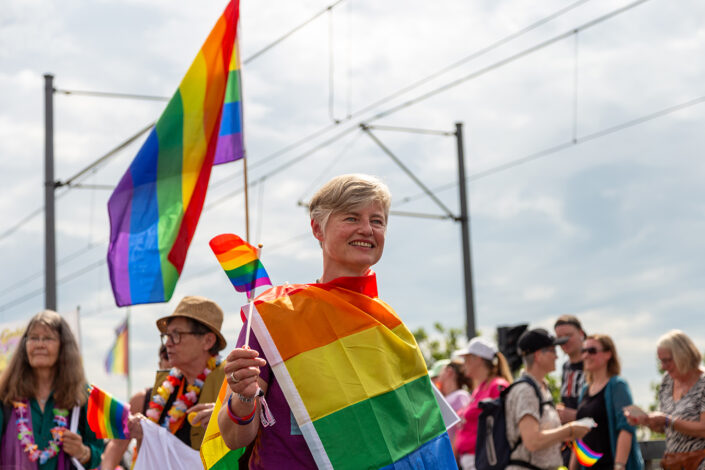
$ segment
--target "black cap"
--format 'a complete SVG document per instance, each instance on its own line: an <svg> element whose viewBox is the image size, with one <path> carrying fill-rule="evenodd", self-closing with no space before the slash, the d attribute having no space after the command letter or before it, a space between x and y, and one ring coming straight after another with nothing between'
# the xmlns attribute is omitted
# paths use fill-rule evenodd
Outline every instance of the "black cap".
<svg viewBox="0 0 705 470"><path fill-rule="evenodd" d="M536 329L528 330L521 335L518 341L518 349L522 355L530 354L544 348L563 344L567 342L570 338L556 338L543 328L538 328Z"/></svg>

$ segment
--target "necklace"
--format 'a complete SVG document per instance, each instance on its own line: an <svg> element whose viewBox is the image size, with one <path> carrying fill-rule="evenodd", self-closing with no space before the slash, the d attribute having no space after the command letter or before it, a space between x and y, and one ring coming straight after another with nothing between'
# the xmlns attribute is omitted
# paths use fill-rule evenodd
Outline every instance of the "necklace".
<svg viewBox="0 0 705 470"><path fill-rule="evenodd" d="M58 454L67 425L68 410L56 408L53 409L55 427L50 430L52 438L45 449L39 450L35 442L33 432L29 429L28 424L30 417L27 416L27 412L28 404L24 400L23 402L13 402L13 406L18 414L17 422L18 438L30 461L43 464Z"/></svg>
<svg viewBox="0 0 705 470"><path fill-rule="evenodd" d="M185 417L186 410L195 404L197 401L206 378L220 363L221 359L217 356L213 356L208 360L206 368L201 373L195 380L193 384L186 387L186 394L183 390L184 381L183 374L176 368L172 368L168 376L157 390L150 401L146 416L155 423L160 424L158 421L169 398L178 387L179 394L160 425L169 429L172 434L176 432L180 427Z"/></svg>

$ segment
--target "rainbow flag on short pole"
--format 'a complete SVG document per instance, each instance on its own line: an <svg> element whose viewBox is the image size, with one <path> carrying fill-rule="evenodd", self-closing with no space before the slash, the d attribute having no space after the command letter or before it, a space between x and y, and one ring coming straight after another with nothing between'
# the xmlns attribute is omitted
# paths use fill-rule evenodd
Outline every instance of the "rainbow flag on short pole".
<svg viewBox="0 0 705 470"><path fill-rule="evenodd" d="M577 459L582 466L589 467L593 466L602 456L604 454L596 452L591 449L581 440L578 440L570 442Z"/></svg>
<svg viewBox="0 0 705 470"><path fill-rule="evenodd" d="M186 255L202 211L212 166L244 157L240 81L236 37L239 14L239 0L231 0L203 45L176 92L110 198L108 204L111 232L107 259L114 296L118 306L168 301L171 297L185 262Z"/></svg>
<svg viewBox="0 0 705 470"><path fill-rule="evenodd" d="M222 234L213 238L209 243L220 264L234 288L239 292L247 292L248 301L255 288L272 284L265 269L258 257L258 250L253 246L243 240L239 236L232 234Z"/></svg>
<svg viewBox="0 0 705 470"><path fill-rule="evenodd" d="M267 285L271 285L267 272L258 257L258 249L233 234L222 234L213 238L209 244L232 285L239 292L246 292L250 305L249 311L251 316L253 309L253 293L256 288ZM229 449L222 438L218 426L217 419L210 419L200 450L201 460L206 470L223 470L237 467L239 458L244 452L245 448L233 450ZM211 416L217 416L225 400L229 387L227 381L223 382ZM250 331L248 327L245 344L249 343Z"/></svg>
<svg viewBox="0 0 705 470"><path fill-rule="evenodd" d="M106 372L110 374L119 375L129 375L128 334L128 323L127 319L116 329L116 339L114 344L110 351L109 351L105 361Z"/></svg>
<svg viewBox="0 0 705 470"><path fill-rule="evenodd" d="M106 392L93 385L90 394L87 405L87 419L89 426L99 439L129 439L128 420L130 409L129 405L123 403L117 400Z"/></svg>

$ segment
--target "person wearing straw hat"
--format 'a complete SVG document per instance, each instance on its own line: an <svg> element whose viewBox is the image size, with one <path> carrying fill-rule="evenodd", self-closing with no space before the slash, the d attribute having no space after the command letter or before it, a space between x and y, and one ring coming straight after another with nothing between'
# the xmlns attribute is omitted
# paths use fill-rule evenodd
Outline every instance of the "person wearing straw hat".
<svg viewBox="0 0 705 470"><path fill-rule="evenodd" d="M130 416L129 427L131 436L136 438L139 446L142 436L140 420L148 419L166 428L180 440L194 449L199 449L218 394L219 388L224 379L223 364L218 354L227 344L220 330L223 322L223 311L214 301L200 296L187 296L182 299L172 314L158 319L156 324L161 334L162 343L166 346L167 352L172 368L167 371L158 371L145 417L140 413Z"/></svg>

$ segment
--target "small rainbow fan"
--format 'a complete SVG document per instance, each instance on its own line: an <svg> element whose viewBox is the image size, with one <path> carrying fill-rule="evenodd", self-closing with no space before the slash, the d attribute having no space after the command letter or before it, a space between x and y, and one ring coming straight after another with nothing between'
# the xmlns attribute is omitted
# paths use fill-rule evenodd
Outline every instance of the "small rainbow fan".
<svg viewBox="0 0 705 470"><path fill-rule="evenodd" d="M587 467L591 467L601 458L603 454L596 452L591 449L581 440L572 441L571 445L576 456L576 457L581 465Z"/></svg>

